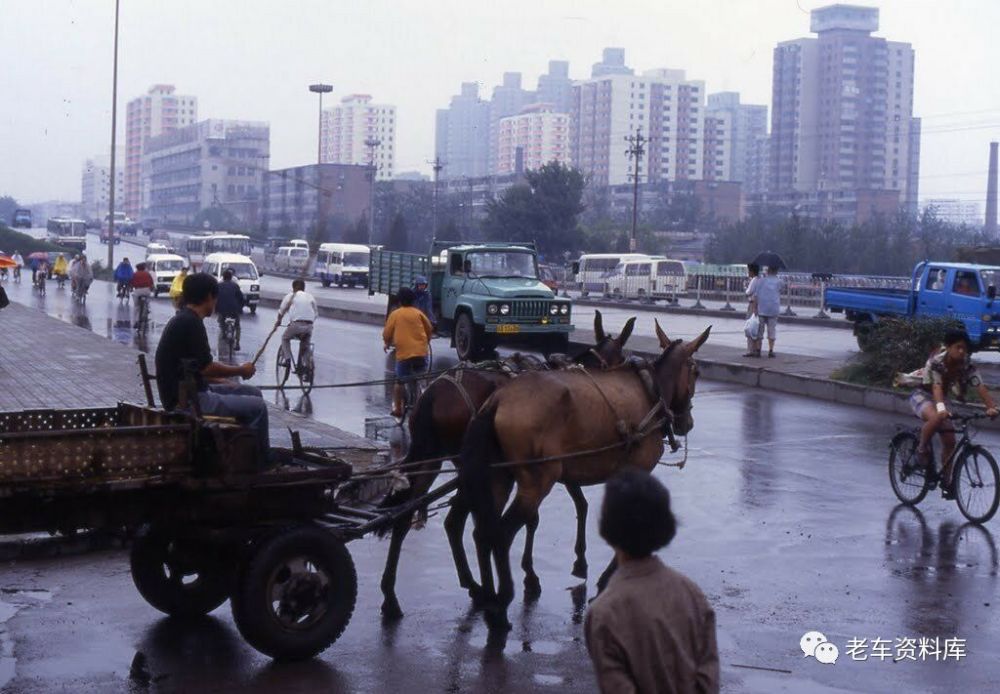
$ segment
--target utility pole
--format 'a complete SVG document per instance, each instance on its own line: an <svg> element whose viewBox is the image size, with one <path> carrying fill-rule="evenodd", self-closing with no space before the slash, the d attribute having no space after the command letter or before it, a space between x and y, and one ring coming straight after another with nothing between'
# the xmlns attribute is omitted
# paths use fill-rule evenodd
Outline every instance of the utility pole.
<svg viewBox="0 0 1000 694"><path fill-rule="evenodd" d="M110 167L108 241L107 270L114 272L115 208L116 156L116 125L117 103L117 84L118 62L119 8L120 0L116 0L115 7L114 47L113 70L113 83L112 106Z"/></svg>
<svg viewBox="0 0 1000 694"><path fill-rule="evenodd" d="M438 194L438 183L440 171L444 168L445 164L438 155L433 161L427 163L431 163L434 175L433 182L432 220L432 238L437 239L437 216Z"/></svg>
<svg viewBox="0 0 1000 694"><path fill-rule="evenodd" d="M637 223L639 180L639 168L641 159L645 152L645 146L651 142L651 138L645 138L641 132L641 127L637 126L635 136L626 136L625 140L629 146L625 153L634 161L633 173L629 175L633 182L633 204L631 233L629 247L630 252L637 252Z"/></svg>
<svg viewBox="0 0 1000 694"><path fill-rule="evenodd" d="M322 154L322 108L323 94L332 92L334 86L327 84L319 83L309 85L309 91L319 95L318 139L317 146L317 165L321 164Z"/></svg>
<svg viewBox="0 0 1000 694"><path fill-rule="evenodd" d="M370 185L369 232L368 245L372 247L374 239L375 217L375 186L377 171L377 166L375 158L375 150L381 144L381 140L373 136L364 141L365 146L369 148L369 158L371 167L369 172L371 187Z"/></svg>

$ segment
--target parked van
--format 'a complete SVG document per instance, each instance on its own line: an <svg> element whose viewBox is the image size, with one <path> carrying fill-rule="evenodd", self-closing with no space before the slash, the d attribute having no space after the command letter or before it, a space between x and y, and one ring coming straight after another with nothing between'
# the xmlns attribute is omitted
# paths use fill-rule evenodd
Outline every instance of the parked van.
<svg viewBox="0 0 1000 694"><path fill-rule="evenodd" d="M587 296L590 292L601 293L605 291L606 277L614 271L620 263L626 260L636 260L649 259L648 255L635 253L607 253L605 254L584 254L573 266L576 284L582 295Z"/></svg>
<svg viewBox="0 0 1000 694"><path fill-rule="evenodd" d="M307 266L309 261L309 253L308 246L281 246L277 251L272 261L275 270L297 272L304 270Z"/></svg>
<svg viewBox="0 0 1000 694"><path fill-rule="evenodd" d="M199 271L215 276L221 283L224 270L231 269L234 273L234 279L238 281L241 290L244 296L244 305L249 308L251 314L255 313L260 300L260 291L259 274L256 266L248 256L231 253L214 253L206 256Z"/></svg>
<svg viewBox="0 0 1000 694"><path fill-rule="evenodd" d="M368 287L370 250L368 246L356 244L332 243L325 243L320 246L316 261L314 274L322 283L324 287L328 287L332 284L339 286L347 285L351 287L359 286Z"/></svg>
<svg viewBox="0 0 1000 694"><path fill-rule="evenodd" d="M606 280L604 293L615 298L652 300L659 299L672 299L686 292L687 276L684 265L681 261L660 257L650 257L643 259L624 260Z"/></svg>
<svg viewBox="0 0 1000 694"><path fill-rule="evenodd" d="M153 277L154 287L154 296L168 292L173 281L182 268L187 267L187 260L178 255L168 253L164 250L163 252L155 252L154 246L158 244L150 244L147 250L148 254L145 260L148 270Z"/></svg>

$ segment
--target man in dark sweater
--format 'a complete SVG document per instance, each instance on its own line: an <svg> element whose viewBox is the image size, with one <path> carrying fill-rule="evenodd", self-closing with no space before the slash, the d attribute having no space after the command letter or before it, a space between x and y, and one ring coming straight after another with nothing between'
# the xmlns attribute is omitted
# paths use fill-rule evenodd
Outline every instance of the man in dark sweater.
<svg viewBox="0 0 1000 694"><path fill-rule="evenodd" d="M158 389L162 406L169 411L178 407L180 385L184 382L186 364L194 369L194 374L198 403L203 414L236 418L238 422L256 431L262 461L266 458L269 448L268 414L266 405L258 388L229 382L225 378L237 376L247 379L254 377L256 367L251 363L233 366L214 361L203 321L214 313L220 286L214 277L199 272L186 277L183 285L182 306L166 326L160 339L155 358Z"/></svg>
<svg viewBox="0 0 1000 694"><path fill-rule="evenodd" d="M217 315L220 331L222 331L226 318L235 318L235 332L233 350L240 350L241 326L240 322L244 303L244 297L238 283L233 280L233 273L232 269L226 269L222 276L223 280L219 285L217 302L215 311Z"/></svg>

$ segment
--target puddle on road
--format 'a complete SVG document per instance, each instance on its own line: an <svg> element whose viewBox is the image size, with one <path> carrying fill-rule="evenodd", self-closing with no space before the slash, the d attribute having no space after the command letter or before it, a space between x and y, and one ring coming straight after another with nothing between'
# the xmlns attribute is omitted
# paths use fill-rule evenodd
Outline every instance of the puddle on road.
<svg viewBox="0 0 1000 694"><path fill-rule="evenodd" d="M565 678L557 675L535 674L533 677L533 681L539 685L552 686L557 686L565 683Z"/></svg>
<svg viewBox="0 0 1000 694"><path fill-rule="evenodd" d="M14 653L14 642L5 624L23 608L51 601L52 595L51 591L40 589L25 589L13 587L2 587L0 591L0 690L3 690L16 674L16 659Z"/></svg>

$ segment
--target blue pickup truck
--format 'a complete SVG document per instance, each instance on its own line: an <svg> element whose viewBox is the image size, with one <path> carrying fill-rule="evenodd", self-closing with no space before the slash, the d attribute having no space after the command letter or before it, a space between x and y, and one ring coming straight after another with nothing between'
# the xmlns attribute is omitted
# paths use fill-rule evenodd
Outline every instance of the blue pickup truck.
<svg viewBox="0 0 1000 694"><path fill-rule="evenodd" d="M870 330L874 323L885 317L951 317L963 323L976 350L1000 350L1000 302L996 301L997 286L1000 281L1000 267L958 263L942 263L923 261L915 266L908 289L828 287L825 291L826 307L833 312L843 312L847 319L854 322L854 330L860 349L867 350Z"/></svg>

